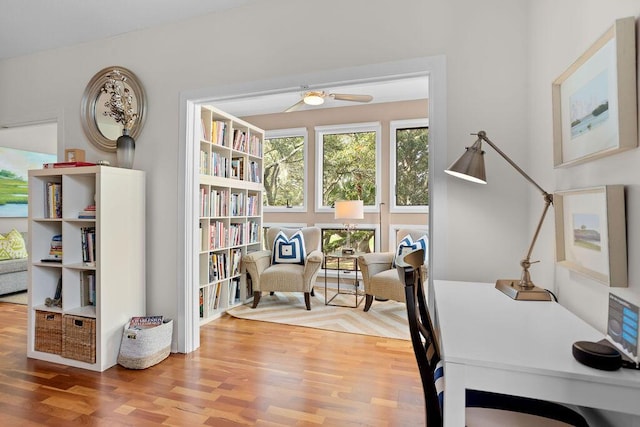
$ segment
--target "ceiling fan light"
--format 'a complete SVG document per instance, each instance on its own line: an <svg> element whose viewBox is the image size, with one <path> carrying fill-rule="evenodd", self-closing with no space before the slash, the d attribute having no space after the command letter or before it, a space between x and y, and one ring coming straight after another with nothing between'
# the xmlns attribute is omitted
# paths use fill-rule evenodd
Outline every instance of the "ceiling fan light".
<svg viewBox="0 0 640 427"><path fill-rule="evenodd" d="M308 105L312 105L315 106L320 105L324 103L324 99L322 95L316 92L312 92L305 95L303 99L304 103Z"/></svg>

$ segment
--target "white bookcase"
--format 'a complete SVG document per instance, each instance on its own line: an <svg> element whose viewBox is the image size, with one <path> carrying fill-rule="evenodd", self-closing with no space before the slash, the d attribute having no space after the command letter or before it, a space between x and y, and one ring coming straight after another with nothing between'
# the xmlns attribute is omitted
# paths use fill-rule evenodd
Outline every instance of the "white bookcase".
<svg viewBox="0 0 640 427"><path fill-rule="evenodd" d="M130 317L145 315L145 174L141 171L104 166L56 168L29 171L29 238L28 357L98 371L103 371L116 364L124 326ZM62 251L61 262L49 262L52 236L62 236ZM94 255L88 257L83 252L82 230L95 228L95 239L83 244ZM62 287L61 306L46 305L47 298L54 298L60 278ZM90 205L95 205L95 219L78 217ZM47 197L53 182L62 189L56 197ZM48 206L57 202L60 206L57 216ZM69 324L74 327L65 328Z"/></svg>
<svg viewBox="0 0 640 427"><path fill-rule="evenodd" d="M247 280L242 263L242 257L248 253L260 249L262 236L263 152L264 131L244 121L212 107L202 106L200 110L200 131L198 135L200 150L200 195L199 224L200 228L199 277L198 291L201 323L205 323L218 317L231 307L248 302L252 297L251 283Z"/></svg>

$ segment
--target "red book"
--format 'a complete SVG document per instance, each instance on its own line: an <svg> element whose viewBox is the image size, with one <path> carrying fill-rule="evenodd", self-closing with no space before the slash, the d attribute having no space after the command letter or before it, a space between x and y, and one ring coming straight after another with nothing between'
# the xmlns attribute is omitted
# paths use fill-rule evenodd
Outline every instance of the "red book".
<svg viewBox="0 0 640 427"><path fill-rule="evenodd" d="M95 163L85 162L60 162L56 163L47 163L43 164L43 168L55 168L76 167L93 166L97 165Z"/></svg>

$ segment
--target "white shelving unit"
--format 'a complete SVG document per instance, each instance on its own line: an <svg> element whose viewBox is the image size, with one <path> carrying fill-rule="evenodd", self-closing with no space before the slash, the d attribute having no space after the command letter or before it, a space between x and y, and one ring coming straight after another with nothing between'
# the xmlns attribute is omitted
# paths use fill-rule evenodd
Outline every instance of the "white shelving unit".
<svg viewBox="0 0 640 427"><path fill-rule="evenodd" d="M145 173L140 171L104 166L56 168L29 171L29 238L28 357L98 371L103 371L116 364L124 325L133 316L145 315ZM68 352L62 353L42 345L42 316L49 318L71 319L81 326L85 320L88 324L95 324L94 343L89 337L82 345L95 345L95 360ZM61 218L49 213L47 206L48 183L61 184ZM83 260L82 230L95 227L94 262ZM49 258L52 236L62 235L62 262L43 262ZM47 298L53 298L60 277L62 281L62 307L45 305ZM57 331L55 327L47 332L46 339L61 340L64 348L65 330ZM96 208L96 219L79 218L79 213L93 203ZM95 278L95 293L90 295L89 278L92 274Z"/></svg>
<svg viewBox="0 0 640 427"><path fill-rule="evenodd" d="M200 131L199 135L200 155L200 211L199 218L200 234L199 271L199 287L198 291L201 323L205 323L218 317L229 308L249 301L253 296L242 265L242 257L249 252L259 250L261 245L263 181L263 151L264 131L250 124L213 107L201 106L200 111Z"/></svg>

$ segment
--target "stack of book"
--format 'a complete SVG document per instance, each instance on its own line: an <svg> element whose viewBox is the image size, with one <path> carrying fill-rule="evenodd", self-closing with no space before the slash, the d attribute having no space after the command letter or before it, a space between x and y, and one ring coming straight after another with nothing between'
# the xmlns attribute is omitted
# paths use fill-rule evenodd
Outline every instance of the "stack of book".
<svg viewBox="0 0 640 427"><path fill-rule="evenodd" d="M78 217L80 219L95 219L96 217L96 206L94 205L88 205L84 210L79 212Z"/></svg>
<svg viewBox="0 0 640 427"><path fill-rule="evenodd" d="M54 235L51 240L49 253L48 257L41 260L41 261L46 262L62 262L63 253L62 244L62 235Z"/></svg>

